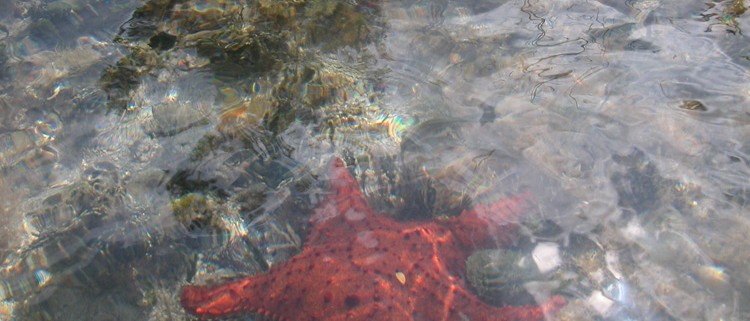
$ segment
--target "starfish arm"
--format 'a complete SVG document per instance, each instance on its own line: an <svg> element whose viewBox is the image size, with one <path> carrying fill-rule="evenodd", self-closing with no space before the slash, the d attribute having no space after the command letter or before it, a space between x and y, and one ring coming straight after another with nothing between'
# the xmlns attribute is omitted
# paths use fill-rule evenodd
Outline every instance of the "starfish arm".
<svg viewBox="0 0 750 321"><path fill-rule="evenodd" d="M344 162L337 158L330 164L330 191L328 196L320 203L310 221L313 227L307 239L307 244L317 244L325 241L331 236L335 235L337 239L341 239L343 235L349 235L370 228L375 225L384 223L370 207L357 182L349 172Z"/></svg>
<svg viewBox="0 0 750 321"><path fill-rule="evenodd" d="M205 318L212 318L249 311L258 311L262 309L260 305L262 296L255 291L257 286L258 278L254 277L249 277L244 279L216 286L209 287L205 286L188 286L184 288L181 297L181 305L190 313Z"/></svg>
<svg viewBox="0 0 750 321"><path fill-rule="evenodd" d="M354 309L327 319L325 321L344 321L357 320L380 321L412 321L414 320L410 312L403 309L403 307L398 307L402 309L394 310L383 304L375 303L370 303L372 304L363 305Z"/></svg>
<svg viewBox="0 0 750 321"><path fill-rule="evenodd" d="M511 197L502 199L496 202L489 204L480 204L471 209L463 211L458 217L449 218L444 221L453 232L456 238L465 246L471 249L476 249L508 245L514 241L518 218L523 211L529 206L530 193L524 193Z"/></svg>

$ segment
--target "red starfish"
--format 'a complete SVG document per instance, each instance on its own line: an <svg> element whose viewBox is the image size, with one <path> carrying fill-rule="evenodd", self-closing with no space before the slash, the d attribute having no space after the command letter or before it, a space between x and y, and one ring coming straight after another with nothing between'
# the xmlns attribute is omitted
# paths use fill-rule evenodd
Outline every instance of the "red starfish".
<svg viewBox="0 0 750 321"><path fill-rule="evenodd" d="M434 222L398 222L371 209L342 161L338 159L332 163L331 194L321 203L311 220L313 227L303 251L289 261L274 267L266 274L253 276L213 287L189 286L184 289L181 299L182 306L191 313L206 318L226 316L253 312L280 320L296 321L311 320L329 321L346 320L408 320L537 321L543 319L545 313L559 309L566 301L557 295L541 306L507 306L499 308L487 305L470 292L462 278L466 256L475 248L509 243L512 239L516 225L511 223L526 205L527 195L505 199L490 205L480 205L456 217Z"/></svg>

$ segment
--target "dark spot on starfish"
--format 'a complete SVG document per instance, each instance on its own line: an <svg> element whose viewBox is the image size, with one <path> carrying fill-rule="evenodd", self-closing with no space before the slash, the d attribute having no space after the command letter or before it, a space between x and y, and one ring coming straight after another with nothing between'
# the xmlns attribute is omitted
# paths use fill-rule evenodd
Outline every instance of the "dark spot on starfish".
<svg viewBox="0 0 750 321"><path fill-rule="evenodd" d="M331 292L325 292L323 296L323 303L325 304L329 304L332 300L333 296Z"/></svg>
<svg viewBox="0 0 750 321"><path fill-rule="evenodd" d="M346 306L348 309L352 309L359 305L360 303L360 299L358 296L354 295L349 295L345 298L344 302Z"/></svg>
<svg viewBox="0 0 750 321"><path fill-rule="evenodd" d="M409 233L407 233L403 235L403 239L406 241L410 240L411 237Z"/></svg>

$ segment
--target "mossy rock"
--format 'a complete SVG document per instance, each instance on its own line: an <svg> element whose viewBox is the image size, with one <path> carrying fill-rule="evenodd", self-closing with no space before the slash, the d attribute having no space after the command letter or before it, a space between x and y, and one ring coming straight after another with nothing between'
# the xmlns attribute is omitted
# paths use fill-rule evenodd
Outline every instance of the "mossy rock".
<svg viewBox="0 0 750 321"><path fill-rule="evenodd" d="M466 264L466 270L468 282L482 299L493 304L524 304L531 298L524 288L524 283L531 281L537 281L543 279L531 257L509 250L483 250L474 253L468 257Z"/></svg>

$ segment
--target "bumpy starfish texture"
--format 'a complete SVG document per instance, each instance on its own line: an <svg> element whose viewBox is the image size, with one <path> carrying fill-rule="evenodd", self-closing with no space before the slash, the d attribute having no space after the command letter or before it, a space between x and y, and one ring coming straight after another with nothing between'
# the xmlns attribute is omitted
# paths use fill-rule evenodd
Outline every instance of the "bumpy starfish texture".
<svg viewBox="0 0 750 321"><path fill-rule="evenodd" d="M516 306L494 307L483 303L469 290L462 277L466 256L478 248L506 245L513 240L516 225L512 223L528 204L528 195L522 195L475 207L456 217L431 222L398 222L371 209L356 183L341 160L337 159L331 165L331 193L321 204L311 219L312 227L303 251L289 261L274 267L267 273L211 287L189 286L182 291L181 303L188 312L204 318L214 318L249 313L255 313L286 321L393 320L542 321L545 314L558 309L566 303L562 297L556 296L539 306Z"/></svg>

